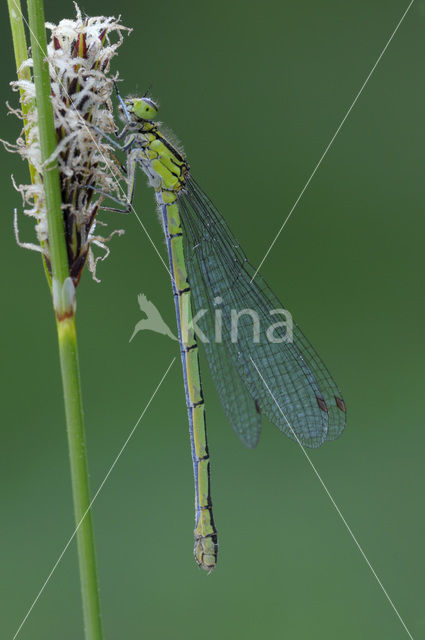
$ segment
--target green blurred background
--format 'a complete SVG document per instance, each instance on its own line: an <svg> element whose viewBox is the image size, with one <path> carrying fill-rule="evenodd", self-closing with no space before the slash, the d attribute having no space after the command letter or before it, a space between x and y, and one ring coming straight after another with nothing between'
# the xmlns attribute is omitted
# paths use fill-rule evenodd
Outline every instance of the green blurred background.
<svg viewBox="0 0 425 640"><path fill-rule="evenodd" d="M424 636L424 392L424 222L425 2L416 1L264 265L263 274L321 354L343 390L348 409L348 426L341 439L309 454L415 639ZM297 445L266 422L258 449L246 451L227 424L203 360L216 521L220 537L219 566L209 577L196 568L192 556L193 504L192 473L181 370L177 360L96 502L94 512L105 638L196 639L236 638L396 639L408 636ZM125 80L123 92L151 90L161 103L161 117L183 142L195 176L223 212L254 265L258 264L408 4L399 0L345 2L233 1L136 3L86 0L80 7L89 15L122 13L123 23L135 29L112 64ZM12 171L18 182L26 181L27 169L19 159L2 151L1 269L4 295L1 332L2 380L0 599L1 637L11 638L74 528L55 329L46 283L38 256L15 246L11 212L22 204L9 179ZM169 277L135 218L104 213L111 226L126 228L125 237L111 241L112 256L98 269L99 285L86 272L78 291L78 326L92 489L97 488L178 348L162 335L141 333L129 344L134 325L141 318L136 295L142 292L157 305L167 322L175 327ZM72 544L19 635L22 640L83 638L76 551ZM0 41L2 66L1 137L14 139L18 123L6 113L5 100L17 101L7 84L15 75L5 6ZM155 243L165 252L152 195L140 174L135 205ZM48 1L45 18L52 21L74 16L73 3ZM33 239L31 224L21 221L22 240Z"/></svg>

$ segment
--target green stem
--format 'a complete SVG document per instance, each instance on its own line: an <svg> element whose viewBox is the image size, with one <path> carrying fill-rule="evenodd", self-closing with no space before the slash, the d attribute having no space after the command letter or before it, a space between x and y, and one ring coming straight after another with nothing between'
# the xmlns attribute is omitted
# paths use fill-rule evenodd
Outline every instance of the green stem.
<svg viewBox="0 0 425 640"><path fill-rule="evenodd" d="M46 60L47 52L43 0L28 0L28 12L36 96L37 116L42 162L46 163L54 152L57 145L51 97L50 78L48 65ZM69 275L68 261L61 204L62 204L59 174L57 162L53 161L48 163L43 172L43 181L46 201L50 259L53 279L62 287L65 280Z"/></svg>
<svg viewBox="0 0 425 640"><path fill-rule="evenodd" d="M78 357L75 315L58 320L59 349L66 410L68 439L76 526L78 527L77 536L81 586L85 629L85 636L87 640L102 640L102 630L96 566L93 527L91 513L84 425Z"/></svg>
<svg viewBox="0 0 425 640"><path fill-rule="evenodd" d="M23 80L32 81L31 74L29 66L21 70L21 66L28 58L27 50L28 51L24 27L20 0L8 0L9 15L11 27L15 58L18 79ZM24 89L20 87L21 106L25 125L28 125L27 115L36 108L34 100L27 102ZM35 183L38 177L34 167L31 163L29 167L32 184ZM29 132L26 129L25 134L26 140L28 141Z"/></svg>
<svg viewBox="0 0 425 640"><path fill-rule="evenodd" d="M53 302L56 314L59 348L67 427L74 509L77 531L77 540L85 631L85 640L102 640L102 630L96 568L93 528L90 507L90 498L79 366L75 317L75 304L72 298L73 287L70 278L61 203L60 177L56 161L48 161L57 145L52 105L49 70L46 60L47 51L43 0L28 0L28 11L31 40L41 156L45 167L43 178L46 201L50 259L53 283ZM9 0L16 11L16 0Z"/></svg>
<svg viewBox="0 0 425 640"><path fill-rule="evenodd" d="M32 82L31 72L29 66L21 69L21 65L28 59L28 49L25 32L21 7L20 0L8 0L9 15L12 35L17 73L18 79ZM25 88L19 87L21 106L25 128L25 139L28 144L30 134L28 127L28 117L35 109L35 100L27 98ZM28 162L31 181L32 184L41 184L41 178L34 165ZM52 287L51 277L45 257L44 253L41 253L43 266L49 287ZM41 244L42 248L46 249L44 240Z"/></svg>

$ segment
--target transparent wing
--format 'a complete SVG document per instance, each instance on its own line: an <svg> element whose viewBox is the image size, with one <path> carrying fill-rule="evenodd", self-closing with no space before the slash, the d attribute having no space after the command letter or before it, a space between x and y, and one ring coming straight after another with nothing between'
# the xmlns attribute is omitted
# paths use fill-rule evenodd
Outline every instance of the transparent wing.
<svg viewBox="0 0 425 640"><path fill-rule="evenodd" d="M212 377L226 415L236 433L247 447L254 448L257 444L260 436L261 426L261 414L258 406L241 379L239 373L227 351L225 343L216 341L215 314L214 302L202 276L202 272L196 268L196 263L192 262L187 266L189 274L189 279L195 310L203 309L208 310L204 318L198 324L208 341L203 343ZM191 239L185 233L185 255L191 252Z"/></svg>
<svg viewBox="0 0 425 640"><path fill-rule="evenodd" d="M236 431L248 446L255 446L260 432L259 413L264 413L268 419L289 437L311 447L318 447L327 439L336 439L345 427L345 407L339 389L320 358L298 327L293 325L293 341L282 341L287 331L283 326L274 328L270 339L270 327L280 319L269 313L284 307L258 274L251 284L254 271L219 212L190 176L179 201L185 240L185 254L195 310L208 310L196 323L211 342L204 345L214 380L226 413ZM215 314L221 312L221 343L214 340Z"/></svg>

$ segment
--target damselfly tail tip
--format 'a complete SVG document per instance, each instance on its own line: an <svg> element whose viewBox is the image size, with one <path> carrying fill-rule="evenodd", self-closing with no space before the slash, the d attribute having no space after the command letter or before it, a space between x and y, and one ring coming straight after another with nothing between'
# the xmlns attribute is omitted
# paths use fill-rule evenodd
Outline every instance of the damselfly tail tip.
<svg viewBox="0 0 425 640"><path fill-rule="evenodd" d="M209 575L215 568L217 563L218 549L217 534L211 534L204 536L195 535L194 556L195 560L199 567L206 571Z"/></svg>

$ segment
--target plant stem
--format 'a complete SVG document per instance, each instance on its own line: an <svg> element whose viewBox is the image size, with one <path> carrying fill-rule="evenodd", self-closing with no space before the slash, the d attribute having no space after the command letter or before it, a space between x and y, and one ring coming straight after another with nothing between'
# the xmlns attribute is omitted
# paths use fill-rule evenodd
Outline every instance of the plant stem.
<svg viewBox="0 0 425 640"><path fill-rule="evenodd" d="M80 575L86 640L102 640L102 633L93 530L91 514L84 425L78 358L75 314L68 318L64 318L57 323L58 331L60 357L67 423L68 441L70 458L75 519L78 528L77 535Z"/></svg>
<svg viewBox="0 0 425 640"><path fill-rule="evenodd" d="M60 177L56 161L48 161L57 145L52 105L49 70L46 60L47 51L43 1L39 0L28 0L28 11L31 40L41 156L44 164L43 181L46 200L50 259L53 283L53 302L56 315L61 369L64 394L75 519L77 530L77 540L82 598L86 640L102 640L102 632L97 578L93 529L90 507L90 499L82 402L75 317L74 289L70 278L61 203ZM10 0L13 8L16 12L16 0Z"/></svg>
<svg viewBox="0 0 425 640"><path fill-rule="evenodd" d="M26 37L23 22L20 0L8 0L8 5L14 50L17 75L20 80L26 80L31 81L31 73L29 67L21 70L20 68L22 64L28 58ZM29 103L25 99L25 93L24 89L20 88L21 107L24 119L24 124L27 125L27 114L35 108L35 104L32 99ZM35 183L38 177L34 166L30 163L29 168L32 183ZM28 132L26 129L25 134L26 140L28 140Z"/></svg>
<svg viewBox="0 0 425 640"><path fill-rule="evenodd" d="M9 15L12 35L17 73L18 79L32 82L31 72L29 66L21 70L21 66L28 58L28 50L24 26L20 0L8 0ZM35 109L35 99L28 100L24 89L20 86L20 99L25 129L24 133L26 142L28 144L30 133L28 127L28 115L32 113ZM32 163L28 161L31 182L32 184L41 183L41 177ZM43 252L42 257L43 266L49 287L51 288L51 278L45 256ZM44 249L45 247L44 240L41 244Z"/></svg>
<svg viewBox="0 0 425 640"><path fill-rule="evenodd" d="M42 162L46 163L56 149L57 143L51 99L50 78L48 65L46 60L47 52L43 0L28 0L28 13L36 95L37 115ZM61 204L62 204L59 173L56 160L48 163L43 172L43 180L47 209L47 215L50 259L53 279L61 286L69 275L68 261Z"/></svg>

